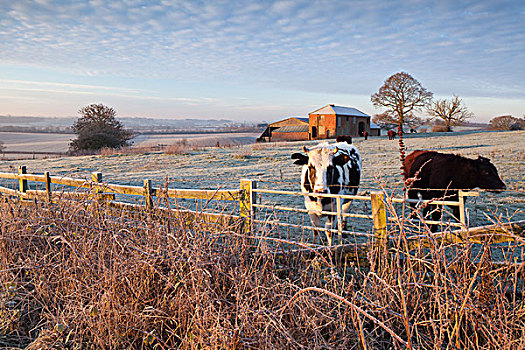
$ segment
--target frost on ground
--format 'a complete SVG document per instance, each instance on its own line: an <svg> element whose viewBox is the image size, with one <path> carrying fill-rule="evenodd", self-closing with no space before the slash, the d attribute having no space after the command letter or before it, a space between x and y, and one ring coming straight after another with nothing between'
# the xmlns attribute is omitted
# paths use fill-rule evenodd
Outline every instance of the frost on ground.
<svg viewBox="0 0 525 350"><path fill-rule="evenodd" d="M0 161L0 171L15 172L19 165L26 165L28 173L42 173L47 170L53 175L61 175L79 178L89 178L91 172L102 172L104 182L143 186L144 179L152 179L154 187L168 183L170 188L237 189L241 178L256 180L259 188L267 188L300 191L300 167L293 164L291 154L301 150L303 145L313 145L316 141L246 145L223 148L212 147L179 155L156 153L129 155L90 156L40 160L10 161ZM525 220L524 172L525 168L525 131L504 132L427 133L406 135L405 140L408 153L417 149L429 149L475 157L482 155L491 159L509 190L499 194L483 192L479 198L470 199L467 206L471 226L487 224L499 216L508 220ZM361 138L354 138L354 143L364 158L360 192L386 189L388 195L402 195L402 181L397 140L391 141L384 137L373 137L366 141ZM302 197L264 195L259 200L265 203L276 203L302 207ZM295 215L265 212L264 217L277 215L286 220L309 223L309 219ZM354 201L351 211L369 214L371 206L367 203ZM372 224L366 220L356 220L351 229L367 232Z"/></svg>

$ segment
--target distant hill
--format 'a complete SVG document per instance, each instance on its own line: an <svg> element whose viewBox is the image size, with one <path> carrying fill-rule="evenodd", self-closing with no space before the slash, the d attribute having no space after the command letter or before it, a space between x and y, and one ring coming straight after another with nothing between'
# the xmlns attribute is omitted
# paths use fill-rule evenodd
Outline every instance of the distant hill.
<svg viewBox="0 0 525 350"><path fill-rule="evenodd" d="M254 124L247 124L225 119L197 119L193 118L179 119L162 119L142 117L117 117L117 119L123 123L125 127L137 132L161 132L194 131L202 132L211 131L218 131L226 129L236 129L246 127L254 127ZM70 128L78 117L44 117L22 116L0 116L0 131L21 132L71 132Z"/></svg>

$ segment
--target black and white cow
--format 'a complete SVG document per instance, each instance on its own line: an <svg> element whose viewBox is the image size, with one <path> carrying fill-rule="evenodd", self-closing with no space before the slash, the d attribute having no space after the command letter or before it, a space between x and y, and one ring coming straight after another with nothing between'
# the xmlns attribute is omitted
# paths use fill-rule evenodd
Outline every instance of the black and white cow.
<svg viewBox="0 0 525 350"><path fill-rule="evenodd" d="M356 195L360 181L362 162L361 156L356 148L346 142L339 142L334 144L330 144L323 142L309 149L303 147L304 153L294 153L291 158L296 160L293 164L303 165L301 179L301 189L303 193L310 193ZM312 223L315 227L321 227L321 217L327 216L327 221L324 228L334 228L337 224L334 215L322 215L318 211L327 211L336 212L336 198L331 198L311 196L304 196L306 209L308 210ZM341 201L343 214L347 212L349 208L351 200L346 199ZM332 236L330 232L326 232L329 246L332 244ZM314 235L318 234L314 230Z"/></svg>

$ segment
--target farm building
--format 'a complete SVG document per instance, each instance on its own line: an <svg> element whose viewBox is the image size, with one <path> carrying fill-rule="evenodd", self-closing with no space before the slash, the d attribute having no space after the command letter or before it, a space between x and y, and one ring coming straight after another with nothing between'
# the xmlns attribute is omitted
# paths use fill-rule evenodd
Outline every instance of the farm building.
<svg viewBox="0 0 525 350"><path fill-rule="evenodd" d="M380 128L371 121L371 117L355 108L349 107L336 106L331 103L319 109L309 113L309 140L334 138L341 135L347 135L355 137L362 136L363 132L367 131L370 136L380 136Z"/></svg>
<svg viewBox="0 0 525 350"><path fill-rule="evenodd" d="M371 117L355 108L338 106L330 104L309 114L309 118L291 117L269 124L256 142L288 141L311 140L334 138L341 135L346 135L355 137L362 136L364 131L367 131L369 136L380 136L380 128L371 121Z"/></svg>
<svg viewBox="0 0 525 350"><path fill-rule="evenodd" d="M309 140L308 133L309 131L308 118L290 117L283 120L272 123L270 123L261 135L257 140L257 142L287 141L304 140Z"/></svg>

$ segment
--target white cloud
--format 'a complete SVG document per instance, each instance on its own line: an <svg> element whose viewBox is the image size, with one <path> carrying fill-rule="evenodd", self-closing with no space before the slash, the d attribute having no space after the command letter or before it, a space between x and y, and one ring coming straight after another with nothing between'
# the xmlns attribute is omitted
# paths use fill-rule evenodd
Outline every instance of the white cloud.
<svg viewBox="0 0 525 350"><path fill-rule="evenodd" d="M173 79L186 81L217 82L225 81L254 86L274 87L326 92L371 94L386 77L400 67L407 67L408 72L418 72L442 92L450 88L451 81L458 81L454 89L458 94L523 96L525 89L525 74L522 66L525 59L525 31L522 23L525 4L514 1L502 2L492 1L464 4L448 1L423 6L421 2L303 0L255 1L145 1L60 1L44 0L37 2L21 0L0 3L0 64L39 66L96 77L116 77Z"/></svg>

